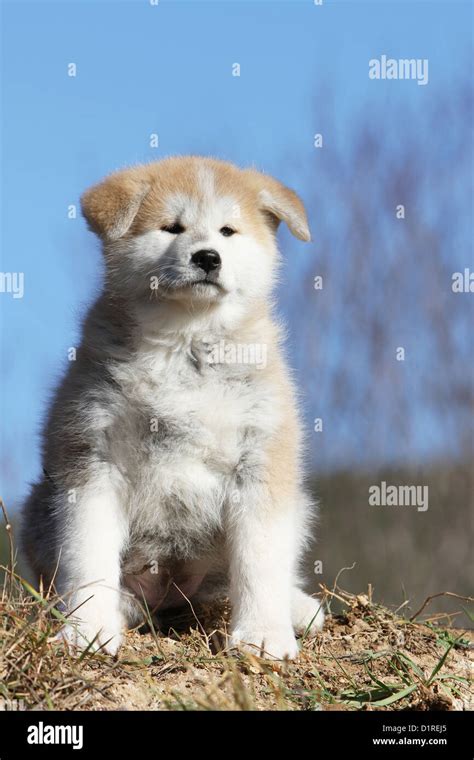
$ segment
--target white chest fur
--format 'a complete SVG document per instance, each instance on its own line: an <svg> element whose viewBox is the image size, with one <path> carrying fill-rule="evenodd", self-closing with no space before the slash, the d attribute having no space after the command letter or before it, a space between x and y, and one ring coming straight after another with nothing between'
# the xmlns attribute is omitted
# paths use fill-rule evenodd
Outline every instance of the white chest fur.
<svg viewBox="0 0 474 760"><path fill-rule="evenodd" d="M176 551L175 543L198 546L201 538L220 529L223 505L235 486L235 475L242 459L250 454L257 461L265 440L274 428L278 415L272 392L259 369L250 365L209 363L210 341L195 338L184 342L145 341L133 360L116 368L114 375L119 391L114 395L112 419L106 434L107 457L121 473L131 520L140 525L140 532L158 534L163 542L174 542L169 551Z"/></svg>

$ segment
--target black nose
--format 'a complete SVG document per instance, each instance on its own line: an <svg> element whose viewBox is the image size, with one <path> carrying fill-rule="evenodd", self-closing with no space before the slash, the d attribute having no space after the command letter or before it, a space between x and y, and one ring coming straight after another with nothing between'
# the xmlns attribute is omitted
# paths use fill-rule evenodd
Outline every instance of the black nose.
<svg viewBox="0 0 474 760"><path fill-rule="evenodd" d="M200 268L204 270L207 274L211 271L218 269L221 265L221 259L219 254L217 251L210 249L203 249L194 253L191 258L191 262Z"/></svg>

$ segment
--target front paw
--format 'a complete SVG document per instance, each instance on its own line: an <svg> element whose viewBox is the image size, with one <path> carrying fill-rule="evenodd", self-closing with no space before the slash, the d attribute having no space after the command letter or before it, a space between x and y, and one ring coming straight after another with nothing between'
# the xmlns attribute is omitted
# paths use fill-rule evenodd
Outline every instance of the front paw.
<svg viewBox="0 0 474 760"><path fill-rule="evenodd" d="M325 618L322 599L314 598L308 595L299 589L295 589L293 593L292 606L292 620L294 628L298 634L312 637L317 633L322 630Z"/></svg>
<svg viewBox="0 0 474 760"><path fill-rule="evenodd" d="M101 616L90 616L86 618L71 618L71 622L61 628L54 640L62 642L78 652L88 649L92 651L100 651L114 656L120 647L123 635L123 621L120 614L116 613L105 618Z"/></svg>
<svg viewBox="0 0 474 760"><path fill-rule="evenodd" d="M261 627L239 626L234 629L230 640L231 646L260 657L267 659L281 660L288 659L295 659L299 652L298 645L293 630L291 626L276 626L266 629Z"/></svg>

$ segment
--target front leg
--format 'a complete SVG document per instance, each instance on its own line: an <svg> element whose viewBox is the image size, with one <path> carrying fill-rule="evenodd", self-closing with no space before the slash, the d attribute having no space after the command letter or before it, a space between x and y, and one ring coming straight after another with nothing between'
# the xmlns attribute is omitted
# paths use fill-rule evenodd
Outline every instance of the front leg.
<svg viewBox="0 0 474 760"><path fill-rule="evenodd" d="M258 656L279 659L297 657L298 649L292 623L292 597L296 560L296 519L290 503L284 503L273 497L269 490L262 486L255 489L243 489L240 504L230 506L227 526L230 578L230 597L232 612L231 644L247 650Z"/></svg>
<svg viewBox="0 0 474 760"><path fill-rule="evenodd" d="M94 640L93 649L101 648L114 655L120 646L124 622L120 607L120 556L126 537L126 522L116 487L108 473L89 482L85 487L78 489L75 503L71 504L65 501L58 506L57 515L59 533L61 539L57 586L64 603L66 614L70 615L71 622L60 631L59 637L83 650Z"/></svg>

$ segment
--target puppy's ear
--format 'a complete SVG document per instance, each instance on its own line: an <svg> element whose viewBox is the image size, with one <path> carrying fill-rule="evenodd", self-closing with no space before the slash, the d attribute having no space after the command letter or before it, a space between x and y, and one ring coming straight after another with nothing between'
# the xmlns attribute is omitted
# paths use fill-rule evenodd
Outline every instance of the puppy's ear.
<svg viewBox="0 0 474 760"><path fill-rule="evenodd" d="M269 176L252 170L252 174L259 187L258 196L261 210L270 216L276 229L280 221L284 221L294 236L306 242L311 240L306 213L303 203L296 193L273 178Z"/></svg>
<svg viewBox="0 0 474 760"><path fill-rule="evenodd" d="M87 190L81 197L81 209L90 229L103 239L107 241L113 241L122 237L129 229L138 211L141 204L150 188L150 184L142 170L137 168L123 171L112 174L100 183Z"/></svg>

